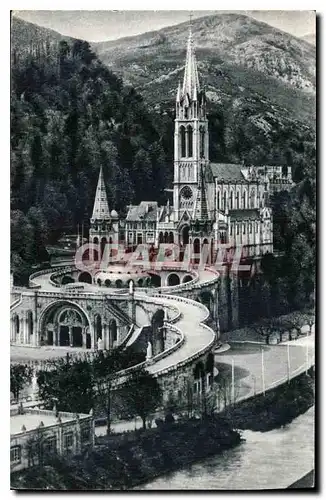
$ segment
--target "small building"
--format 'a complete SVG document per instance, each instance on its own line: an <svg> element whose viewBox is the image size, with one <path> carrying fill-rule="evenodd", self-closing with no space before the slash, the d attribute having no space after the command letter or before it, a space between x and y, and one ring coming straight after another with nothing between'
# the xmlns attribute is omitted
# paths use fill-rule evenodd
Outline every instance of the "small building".
<svg viewBox="0 0 326 500"><path fill-rule="evenodd" d="M77 414L30 408L23 408L22 405L18 408L12 408L10 415L10 464L11 472L17 471L37 464L49 454L70 455L78 454L83 449L93 446L95 437L93 414Z"/></svg>

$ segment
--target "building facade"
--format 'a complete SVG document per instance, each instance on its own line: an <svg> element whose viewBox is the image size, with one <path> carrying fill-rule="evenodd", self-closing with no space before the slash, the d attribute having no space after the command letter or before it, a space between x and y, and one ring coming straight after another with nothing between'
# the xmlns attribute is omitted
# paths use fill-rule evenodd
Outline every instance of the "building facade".
<svg viewBox="0 0 326 500"><path fill-rule="evenodd" d="M120 220L115 210L109 211L105 186L102 171L100 172L90 230L90 242L100 245L101 254L106 243L123 242L127 248L142 244L147 244L157 248L162 243L174 243L182 247L190 243L196 255L204 243L209 245L213 254L221 243L232 247L240 245L243 249L243 256L260 256L273 250L273 223L270 197L273 192L288 189L292 186L291 168L275 166L246 166L242 164L211 163L209 157L209 137L205 90L200 84L191 30L190 30L187 48L183 84L178 87L175 107L174 162L173 207L169 202L164 206L160 206L154 201L143 201L138 205L129 206L126 220Z"/></svg>
<svg viewBox="0 0 326 500"><path fill-rule="evenodd" d="M11 472L17 471L40 463L40 461L46 461L46 456L55 454L64 455L74 455L81 452L84 448L93 446L95 437L94 422L92 411L89 415L43 410L36 408L23 408L21 404L20 407L12 408L10 412L10 423L11 427L10 442L10 456Z"/></svg>

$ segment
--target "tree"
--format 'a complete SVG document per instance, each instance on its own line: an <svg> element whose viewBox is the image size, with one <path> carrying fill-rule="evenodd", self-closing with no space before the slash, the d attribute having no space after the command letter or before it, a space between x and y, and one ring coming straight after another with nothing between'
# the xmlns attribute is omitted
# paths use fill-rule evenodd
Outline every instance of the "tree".
<svg viewBox="0 0 326 500"><path fill-rule="evenodd" d="M270 319L265 319L259 322L252 325L253 330L260 336L265 339L266 343L268 344L271 336L276 333L281 333L284 328L284 325L282 325L282 321L280 319L276 318L268 318Z"/></svg>
<svg viewBox="0 0 326 500"><path fill-rule="evenodd" d="M91 366L87 360L76 359L71 361L68 355L65 359L56 360L52 362L52 369L38 372L39 395L47 407L52 409L55 404L59 411L64 411L76 413L88 413L94 405L95 394Z"/></svg>
<svg viewBox="0 0 326 500"><path fill-rule="evenodd" d="M140 370L135 372L128 381L124 391L124 396L127 404L130 410L130 413L136 416L140 416L143 423L143 429L146 429L146 418L158 408L162 401L162 391L158 383L156 378L144 370Z"/></svg>
<svg viewBox="0 0 326 500"><path fill-rule="evenodd" d="M13 394L16 400L18 400L19 394L23 388L27 385L31 383L33 374L33 370L31 366L20 364L11 364L10 369L10 390Z"/></svg>
<svg viewBox="0 0 326 500"><path fill-rule="evenodd" d="M100 351L97 356L93 359L92 366L92 371L95 391L96 393L96 398L100 405L105 410L107 421L107 434L110 435L111 411L112 387L112 382L114 375L121 367L121 361L119 358L119 352L114 348L112 351L106 352Z"/></svg>

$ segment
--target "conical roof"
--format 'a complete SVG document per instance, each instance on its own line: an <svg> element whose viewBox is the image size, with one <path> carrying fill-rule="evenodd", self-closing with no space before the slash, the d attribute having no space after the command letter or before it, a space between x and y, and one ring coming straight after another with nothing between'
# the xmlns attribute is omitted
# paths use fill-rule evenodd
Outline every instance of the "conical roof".
<svg viewBox="0 0 326 500"><path fill-rule="evenodd" d="M94 206L93 210L92 219L96 220L98 219L102 220L103 219L110 219L110 213L108 203L107 196L102 169L101 166L96 192Z"/></svg>
<svg viewBox="0 0 326 500"><path fill-rule="evenodd" d="M200 89L199 82L196 58L193 43L191 26L189 30L189 35L187 47L187 51L185 69L182 91L183 96L187 95L192 99L196 96Z"/></svg>

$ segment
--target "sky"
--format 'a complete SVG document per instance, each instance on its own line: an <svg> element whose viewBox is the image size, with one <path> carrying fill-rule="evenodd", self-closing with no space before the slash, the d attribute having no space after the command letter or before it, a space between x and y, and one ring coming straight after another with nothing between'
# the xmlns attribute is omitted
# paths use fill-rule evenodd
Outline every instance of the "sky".
<svg viewBox="0 0 326 500"><path fill-rule="evenodd" d="M127 36L136 35L189 20L189 11L175 11L171 10L149 11L114 10L110 11L64 10L51 11L47 10L18 10L13 13L25 20L57 31L65 35L90 41L98 41L111 40ZM263 11L206 11L192 11L192 17L196 18L221 12L240 12L299 37L306 34L315 33L315 11Z"/></svg>

